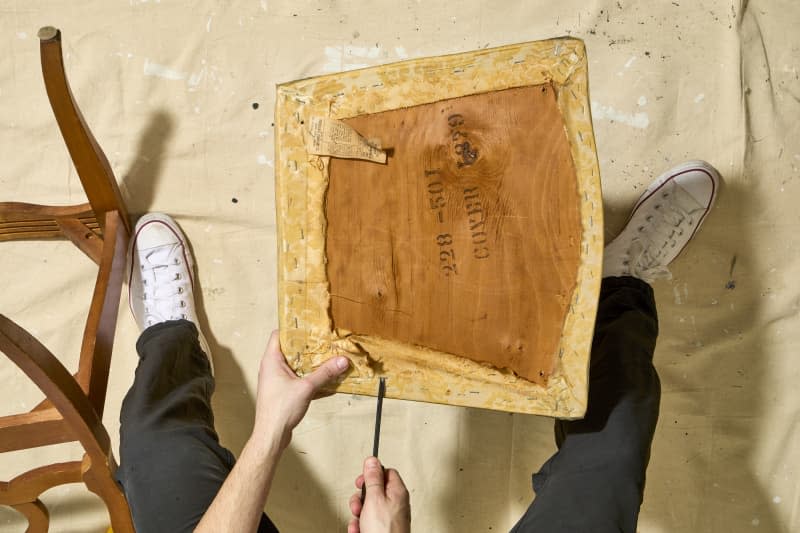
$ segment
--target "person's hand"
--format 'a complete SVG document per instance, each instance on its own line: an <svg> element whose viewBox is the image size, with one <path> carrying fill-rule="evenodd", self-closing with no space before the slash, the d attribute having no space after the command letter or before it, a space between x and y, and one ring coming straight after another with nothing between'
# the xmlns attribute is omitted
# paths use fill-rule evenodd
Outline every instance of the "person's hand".
<svg viewBox="0 0 800 533"><path fill-rule="evenodd" d="M276 446L280 452L287 447L290 441L292 431L303 418L311 401L323 386L332 381L345 372L349 365L349 359L341 356L329 359L311 373L300 379L287 364L280 348L278 330L272 332L259 369L255 424L252 439L265 447Z"/></svg>
<svg viewBox="0 0 800 533"><path fill-rule="evenodd" d="M366 484L366 493L365 500L362 504L360 491L354 494L350 499L349 505L354 518L349 522L348 533L410 533L411 512L408 492L402 479L397 471L393 469L384 469L376 457L369 457L365 460L363 473L356 478L355 484L359 491Z"/></svg>

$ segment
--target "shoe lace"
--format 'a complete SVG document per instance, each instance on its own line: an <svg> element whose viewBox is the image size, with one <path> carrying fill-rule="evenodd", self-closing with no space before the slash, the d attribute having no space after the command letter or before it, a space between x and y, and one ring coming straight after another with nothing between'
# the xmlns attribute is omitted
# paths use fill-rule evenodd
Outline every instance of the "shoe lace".
<svg viewBox="0 0 800 533"><path fill-rule="evenodd" d="M171 245L156 248L146 255L140 263L144 292L145 314L152 315L155 311L169 319L184 319L188 316L179 309L186 308L186 301L180 296L184 291L180 283L182 279L180 254L177 253L179 245ZM148 318L148 322L153 320Z"/></svg>
<svg viewBox="0 0 800 533"><path fill-rule="evenodd" d="M651 254L647 245L643 243L643 240L637 238L632 241L628 258L629 264L629 269L632 275L640 279L650 282L660 279L671 279L672 275L668 268L656 257Z"/></svg>
<svg viewBox="0 0 800 533"><path fill-rule="evenodd" d="M697 208L687 203L687 199L676 186L672 191L666 191L662 193L664 202L655 204L654 213L648 216L642 225L637 228L638 235L632 241L625 262L633 275L649 282L659 279L671 279L672 275L663 259L669 249L676 247L679 239L685 233L684 223L691 228L696 223L691 213ZM666 201L670 194L677 194L673 201Z"/></svg>

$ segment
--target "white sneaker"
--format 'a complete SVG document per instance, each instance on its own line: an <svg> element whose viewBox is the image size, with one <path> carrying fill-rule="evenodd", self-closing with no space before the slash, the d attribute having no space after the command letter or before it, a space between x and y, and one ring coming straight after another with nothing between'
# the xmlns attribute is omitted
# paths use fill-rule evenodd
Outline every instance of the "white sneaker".
<svg viewBox="0 0 800 533"><path fill-rule="evenodd" d="M603 277L616 276L632 276L649 283L657 279L672 278L667 266L675 259L695 234L713 205L719 190L721 179L717 170L705 161L688 161L664 173L647 188L637 202L624 229L604 250Z"/></svg>
<svg viewBox="0 0 800 533"><path fill-rule="evenodd" d="M184 319L194 323L197 328L201 347L211 362L211 355L197 318L193 294L194 283L193 258L187 244L186 239L175 221L167 215L158 213L150 213L140 218L137 223L130 244L128 259L129 302L131 311L137 323L142 331L151 326L166 321Z"/></svg>

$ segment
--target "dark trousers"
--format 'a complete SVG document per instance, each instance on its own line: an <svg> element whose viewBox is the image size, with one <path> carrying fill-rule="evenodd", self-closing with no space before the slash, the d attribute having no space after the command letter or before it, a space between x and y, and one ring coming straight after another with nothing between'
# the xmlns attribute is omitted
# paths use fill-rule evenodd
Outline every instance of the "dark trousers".
<svg viewBox="0 0 800 533"><path fill-rule="evenodd" d="M556 421L556 441L560 450L532 477L536 498L512 533L635 532L652 438L658 415L660 384L651 361L658 329L652 288L635 278L608 278L603 280L592 352L588 414L582 421ZM123 403L121 415L121 464L118 475L129 502L138 533L191 531L206 511L233 466L235 457L218 443L210 403L214 383L207 360L197 341L197 330L191 322L177 321L154 325L143 333L137 344L140 360L133 385ZM278 531L264 514L258 531L262 532Z"/></svg>
<svg viewBox="0 0 800 533"><path fill-rule="evenodd" d="M656 309L651 287L638 279L627 277L603 279L591 356L588 409L584 419L575 421L555 421L555 433L558 450L533 477L534 500L511 533L634 533L642 500L650 448L659 412L660 383L652 361L658 330Z"/></svg>
<svg viewBox="0 0 800 533"><path fill-rule="evenodd" d="M231 452L219 444L210 402L214 384L207 357L201 349L195 324L184 320L159 323L144 331L137 342L139 360L133 385L123 401L120 418L120 467L117 475L128 500L137 533L180 533L193 531L215 497L236 461ZM263 514L258 532L277 532L277 527Z"/></svg>

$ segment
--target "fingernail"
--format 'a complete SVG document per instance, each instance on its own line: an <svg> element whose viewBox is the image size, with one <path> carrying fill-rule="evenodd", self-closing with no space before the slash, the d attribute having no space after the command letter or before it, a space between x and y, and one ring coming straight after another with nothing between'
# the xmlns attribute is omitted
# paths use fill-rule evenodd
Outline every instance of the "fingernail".
<svg viewBox="0 0 800 533"><path fill-rule="evenodd" d="M380 465L378 459L374 457L370 457L369 459L368 457L366 464L367 468L375 469L379 467Z"/></svg>
<svg viewBox="0 0 800 533"><path fill-rule="evenodd" d="M342 356L337 358L336 363L337 367L342 370L348 368L349 364L349 360L345 357Z"/></svg>

